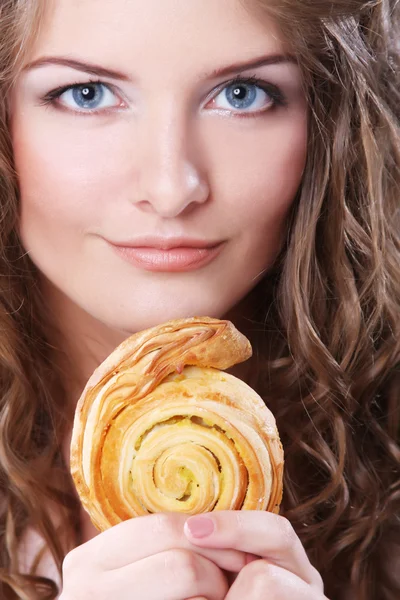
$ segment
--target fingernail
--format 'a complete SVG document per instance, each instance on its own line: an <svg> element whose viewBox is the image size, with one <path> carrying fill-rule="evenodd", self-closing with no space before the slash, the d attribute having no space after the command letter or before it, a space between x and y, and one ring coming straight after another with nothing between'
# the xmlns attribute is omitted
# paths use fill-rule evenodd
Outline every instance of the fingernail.
<svg viewBox="0 0 400 600"><path fill-rule="evenodd" d="M207 517L203 516L195 516L188 519L185 524L185 528L190 537L195 538L204 538L212 534L215 528L213 520Z"/></svg>

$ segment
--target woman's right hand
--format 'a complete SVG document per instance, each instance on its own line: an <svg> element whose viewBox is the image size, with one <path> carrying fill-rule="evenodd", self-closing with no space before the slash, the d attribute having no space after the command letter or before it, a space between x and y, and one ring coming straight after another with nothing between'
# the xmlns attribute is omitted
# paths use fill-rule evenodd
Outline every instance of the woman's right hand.
<svg viewBox="0 0 400 600"><path fill-rule="evenodd" d="M110 598L121 600L184 600L203 596L209 600L223 600L228 592L228 582L223 570L237 573L252 559L251 555L232 550L209 550L196 547L188 542L183 532L187 515L175 514L156 514L132 519L119 524L104 532L73 550L66 556L63 567L63 591L59 600L86 600L90 598L105 600Z"/></svg>

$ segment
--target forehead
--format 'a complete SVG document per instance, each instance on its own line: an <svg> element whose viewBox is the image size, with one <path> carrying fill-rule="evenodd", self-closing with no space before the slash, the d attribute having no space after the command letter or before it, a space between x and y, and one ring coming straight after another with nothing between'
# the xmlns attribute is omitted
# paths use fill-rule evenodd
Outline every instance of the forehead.
<svg viewBox="0 0 400 600"><path fill-rule="evenodd" d="M40 56L58 54L73 56L84 56L88 61L124 64L129 73L129 65L134 71L134 65L142 63L146 66L169 68L215 65L215 60L222 61L242 60L268 52L282 52L284 45L277 28L270 19L263 19L240 0L55 0L49 4L48 12L30 57L33 61Z"/></svg>

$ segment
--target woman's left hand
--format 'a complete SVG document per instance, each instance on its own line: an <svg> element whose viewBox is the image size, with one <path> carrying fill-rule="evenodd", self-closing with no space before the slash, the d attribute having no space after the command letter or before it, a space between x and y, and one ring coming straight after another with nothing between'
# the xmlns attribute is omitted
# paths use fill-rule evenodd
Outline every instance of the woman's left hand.
<svg viewBox="0 0 400 600"><path fill-rule="evenodd" d="M186 522L184 530L188 539L193 545L204 548L233 549L249 553L248 564L241 570L226 596L226 600L327 600L321 576L311 564L299 539L288 520L275 514L259 511L216 511L211 513L190 517Z"/></svg>

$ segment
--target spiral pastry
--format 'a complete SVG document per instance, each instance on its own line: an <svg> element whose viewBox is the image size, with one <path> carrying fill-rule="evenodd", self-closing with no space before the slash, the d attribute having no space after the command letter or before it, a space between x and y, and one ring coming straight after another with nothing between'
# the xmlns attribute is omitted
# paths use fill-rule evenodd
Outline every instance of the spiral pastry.
<svg viewBox="0 0 400 600"><path fill-rule="evenodd" d="M257 509L278 512L282 494L283 453L274 417L262 400L247 384L222 370L248 359L252 353L250 343L230 322L208 318L194 318L173 321L134 335L121 344L96 370L88 381L76 408L71 445L71 472L82 503L97 528L103 530L124 520L149 513L175 511L193 514L215 510Z"/></svg>

